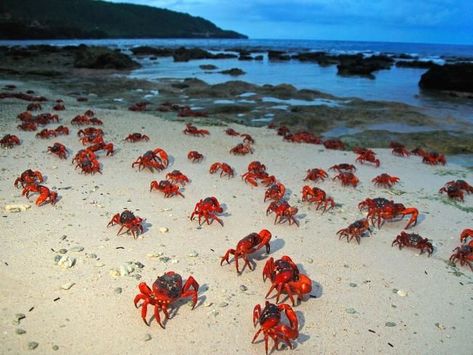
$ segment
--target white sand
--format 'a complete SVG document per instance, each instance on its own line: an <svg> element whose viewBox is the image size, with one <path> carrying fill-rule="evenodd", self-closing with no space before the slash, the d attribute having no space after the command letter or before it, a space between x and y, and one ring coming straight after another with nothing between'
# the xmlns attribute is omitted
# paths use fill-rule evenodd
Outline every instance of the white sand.
<svg viewBox="0 0 473 355"><path fill-rule="evenodd" d="M219 266L220 257L246 235L267 228L273 233L271 256L289 255L316 284L312 293L320 297L307 299L295 308L302 327L294 352L306 354L386 353L399 354L471 354L472 272L466 267L459 269L464 275L456 276L446 262L459 241L460 231L473 225L471 214L441 202L438 189L447 181L464 177L472 184L473 175L459 166L433 167L422 164L419 157L401 158L393 156L389 150L376 149L382 164L380 168L357 164L361 184L356 189L328 180L319 184L340 206L324 215L299 200L306 169L317 167L326 169L337 163L354 163L355 153L328 151L321 146L285 143L273 130L232 125L235 130L251 134L256 141L254 155L232 156L227 152L241 139L224 135L224 127L206 127L212 134L207 138L195 138L182 134L184 123L164 121L148 114L123 111L99 110L64 96L67 110L58 114L68 127L72 118L90 107L103 122L107 140L116 144L117 150L113 157L100 156L104 175L85 176L74 169L70 158L64 161L46 153L47 146L57 141L63 143L75 153L82 148L73 127L70 135L49 140L35 139L35 133L16 130L16 115L24 110L27 103L19 100L1 100L2 134L10 133L20 135L22 146L0 152L0 205L29 203L12 184L24 169L41 170L47 177L45 185L58 191L60 198L56 206L35 207L20 213L2 213L0 248L0 353L23 353L30 341L39 342L36 353L51 353L53 345L59 346L59 353L85 354L218 353L264 354L264 343L250 344L253 336L252 310L257 303L262 304L270 282L263 283L261 271L268 256L258 252L256 271L246 270L238 277L234 264ZM199 305L192 311L185 301L163 331L155 321L147 328L133 302L139 281L130 276L114 277L108 272L128 261L139 261L145 265L141 280L150 284L166 271L173 270L184 276L193 275L200 284ZM409 230L431 239L435 248L434 256L418 255L417 250L391 248L391 242L406 224L408 220L386 224L369 238L362 238L361 245L339 241L336 232L364 215L356 207L365 197L388 197L419 209L419 224ZM300 227L273 224L273 216L265 216L264 188L247 186L240 178L249 162L258 159L286 186L290 204L299 207ZM224 228L216 223L200 227L188 219L196 202L207 196L216 196L225 207ZM183 191L185 196L166 199L158 192L149 192L149 181L164 179L165 173L178 168L192 180ZM146 219L146 232L135 241L130 235L115 236L119 227L106 228L111 216L125 208ZM171 156L170 168L160 173L131 169L131 164L140 154L157 147L165 149ZM407 192L400 196L387 195L386 190L374 187L370 180L383 171L398 176L402 181L395 189ZM74 268L64 269L54 264L55 250L83 246L85 251L66 253L78 259ZM208 174L209 165L222 160L236 169L237 177L230 179ZM121 140L131 132L143 132L151 138L147 143L126 143ZM192 164L186 158L188 150L197 150L206 156L201 164ZM171 259L167 263L146 255L160 252ZM38 93L53 99L61 96L36 87ZM16 312L27 315L18 326L13 324ZM473 208L473 198L470 194L461 206ZM405 290L409 295L401 298L393 289ZM60 289L68 281L76 284L69 290ZM26 330L26 335L15 334L17 327ZM118 286L124 289L120 295L113 292ZM393 328L385 326L386 321L397 323ZM160 227L170 228L168 233L160 233ZM52 102L44 105L46 111L51 110ZM248 288L246 292L240 291L240 284ZM151 334L151 341L144 340L147 333ZM25 90L32 87L25 84L19 88ZM88 257L93 252L99 260ZM195 250L197 257L188 257Z"/></svg>

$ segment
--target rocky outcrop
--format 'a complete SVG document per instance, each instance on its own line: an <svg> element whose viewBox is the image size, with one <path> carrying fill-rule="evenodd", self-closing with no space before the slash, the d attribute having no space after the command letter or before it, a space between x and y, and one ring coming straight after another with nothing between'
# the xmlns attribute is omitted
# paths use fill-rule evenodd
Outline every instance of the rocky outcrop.
<svg viewBox="0 0 473 355"><path fill-rule="evenodd" d="M473 63L458 63L460 64L444 65L442 66L436 65L432 67L425 73L421 77L419 85L422 89L436 90L453 91L473 93Z"/></svg>
<svg viewBox="0 0 473 355"><path fill-rule="evenodd" d="M103 47L90 47L82 45L77 48L75 53L74 64L73 64L75 68L105 69L128 70L140 67L140 64L134 61L128 56L118 51L116 51Z"/></svg>
<svg viewBox="0 0 473 355"><path fill-rule="evenodd" d="M340 56L340 64L337 65L338 70L337 75L353 75L373 77L372 73L379 70L386 69L390 69L394 61L392 58L384 55L374 56L369 57L365 58L361 54L354 56L346 57L344 58Z"/></svg>
<svg viewBox="0 0 473 355"><path fill-rule="evenodd" d="M231 68L231 69L220 71L221 74L225 74L233 76L238 76L246 74L242 69L236 68Z"/></svg>
<svg viewBox="0 0 473 355"><path fill-rule="evenodd" d="M434 66L435 64L434 62L430 61L417 61L419 60L408 61L402 60L404 61L399 61L395 63L396 67L407 68L415 68L428 69Z"/></svg>

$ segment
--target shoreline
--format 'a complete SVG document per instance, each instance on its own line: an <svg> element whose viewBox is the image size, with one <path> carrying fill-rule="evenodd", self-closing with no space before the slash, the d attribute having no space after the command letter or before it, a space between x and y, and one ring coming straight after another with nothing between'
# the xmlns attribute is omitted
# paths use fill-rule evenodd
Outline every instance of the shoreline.
<svg viewBox="0 0 473 355"><path fill-rule="evenodd" d="M473 172L450 163L443 167L431 167L421 163L419 157L399 158L386 149L375 149L382 164L380 168L356 164L361 184L355 190L330 180L317 184L333 197L338 206L324 215L299 200L306 169L317 167L327 169L336 163L353 163L356 156L353 152L326 150L322 146L282 142L273 130L230 123L230 127L249 134L255 139L254 154L241 157L229 155L228 150L241 140L224 135L224 126L207 125L204 120L191 120L199 127L211 131L206 139L182 135L185 120L178 122L164 119L155 114L130 112L123 104L109 110L96 106L99 100L79 103L59 87L18 82L19 91L30 89L51 99L64 98L66 110L58 113L62 121L47 128L63 124L72 128L70 135L49 140L36 139L33 132L21 132L22 146L0 151L2 162L0 199L2 206L11 203L30 204L13 185L14 179L26 168L39 169L48 177L45 184L59 192L60 198L55 206L32 207L23 213L3 213L4 233L0 271L2 346L5 353L25 352L30 341L38 342L37 353L49 353L55 344L61 352L76 353L130 352L153 353L157 350L175 353L264 353L264 343L251 344L254 329L250 316L255 304L262 304L270 284L262 282L261 273L267 258L289 255L314 282L313 296L294 308L302 326L294 353L351 353L469 353L470 307L473 276L467 267L455 268L446 263L452 251L459 243L459 233L470 226L471 212L447 203L437 190L446 182L455 179L473 180ZM388 223L358 244L338 240L335 232L365 215L358 211L357 204L365 198L381 196L418 208L421 214L418 225L408 230L431 239L435 250L430 258L410 248L400 250L391 247L392 240L403 228L408 220ZM151 283L166 270L174 270L186 278L192 274L200 284L199 305L193 310L184 301L163 331L154 321L147 328L132 303L139 281ZM69 158L64 162L46 153L47 146L58 140L75 152L82 147L69 120L91 108L104 123L105 138L117 146L117 152L109 158L100 153L103 175L85 176L74 170ZM273 223L273 216L265 216L264 188L247 185L239 178L252 160L259 160L286 185L289 202L299 208L299 227ZM270 254L256 253L256 271L246 270L237 277L234 264L219 266L219 258L241 238L267 227L274 235ZM222 227L216 223L200 227L188 218L198 199L214 194L225 206ZM112 215L126 208L146 219L146 232L136 240L128 235L116 236L117 228L106 226ZM172 169L179 169L192 180L183 191L184 196L166 199L157 192L149 192L149 181L162 179ZM165 149L172 157L170 167L161 173L138 172L129 165L145 151L157 147ZM26 106L26 102L10 99L0 101L5 119L0 122L2 132L18 134L16 117ZM400 177L402 183L391 192L374 187L369 180L383 171ZM230 179L208 174L208 168L214 161L225 161L236 169L236 178ZM128 276L114 276L111 270L118 269L128 261L143 263ZM121 141L132 131L149 135L151 141L133 144ZM76 258L76 265L64 270L53 261L58 254ZM186 157L189 150L199 150L206 156L201 164L191 164ZM473 195L468 195L460 206L473 209ZM43 106L45 112L50 112L54 99ZM17 313L27 316L14 325ZM75 284L66 290L61 287L69 283ZM24 334L15 333L17 328L25 330ZM161 234L162 227L170 230Z"/></svg>

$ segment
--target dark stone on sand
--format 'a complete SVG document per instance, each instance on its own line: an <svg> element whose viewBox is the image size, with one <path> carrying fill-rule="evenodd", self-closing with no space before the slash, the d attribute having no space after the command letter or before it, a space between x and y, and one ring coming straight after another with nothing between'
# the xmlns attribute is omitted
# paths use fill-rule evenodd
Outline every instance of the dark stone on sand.
<svg viewBox="0 0 473 355"><path fill-rule="evenodd" d="M221 53L213 54L207 51L200 48L189 48L181 47L173 51L173 57L175 62L186 62L191 60L202 59L224 59L237 58L238 56L234 54L225 53Z"/></svg>
<svg viewBox="0 0 473 355"><path fill-rule="evenodd" d="M473 92L473 64L469 63L458 63L460 64L442 65L444 66L435 65L422 75L419 84L422 89L451 91L468 92Z"/></svg>
<svg viewBox="0 0 473 355"><path fill-rule="evenodd" d="M203 64L199 66L200 69L205 70L214 70L218 68L218 67L212 64Z"/></svg>
<svg viewBox="0 0 473 355"><path fill-rule="evenodd" d="M238 76L246 74L242 69L236 68L231 68L231 69L220 71L220 73L229 75L234 76Z"/></svg>
<svg viewBox="0 0 473 355"><path fill-rule="evenodd" d="M428 69L434 66L435 64L434 62L430 61L420 61L416 60L410 61L403 60L401 61L396 62L396 67L407 68L417 68Z"/></svg>
<svg viewBox="0 0 473 355"><path fill-rule="evenodd" d="M74 63L74 67L78 68L101 69L109 69L126 70L140 67L140 64L134 61L128 56L122 53L103 47L90 47L82 45L78 47L78 48L75 54Z"/></svg>

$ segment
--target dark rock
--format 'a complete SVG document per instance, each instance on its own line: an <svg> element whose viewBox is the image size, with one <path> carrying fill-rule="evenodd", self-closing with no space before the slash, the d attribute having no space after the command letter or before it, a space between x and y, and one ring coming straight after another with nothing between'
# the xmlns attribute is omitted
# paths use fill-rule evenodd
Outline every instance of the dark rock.
<svg viewBox="0 0 473 355"><path fill-rule="evenodd" d="M261 61L265 58L264 57L263 55L258 55L253 58L253 59L257 61Z"/></svg>
<svg viewBox="0 0 473 355"><path fill-rule="evenodd" d="M289 84L280 84L275 86L271 85L263 85L261 89L262 93L269 96L275 97L281 99L290 99L294 97L297 93L297 89L293 86Z"/></svg>
<svg viewBox="0 0 473 355"><path fill-rule="evenodd" d="M249 61L253 60L253 57L250 55L246 55L240 54L240 57L239 55L238 60L243 61Z"/></svg>
<svg viewBox="0 0 473 355"><path fill-rule="evenodd" d="M234 54L224 53L219 53L212 55L211 59L229 59L238 58L238 56Z"/></svg>
<svg viewBox="0 0 473 355"><path fill-rule="evenodd" d="M76 51L74 61L74 67L77 68L104 69L114 69L123 70L132 69L140 67L140 64L134 61L128 56L122 53L103 47L95 47L79 46L79 49Z"/></svg>
<svg viewBox="0 0 473 355"><path fill-rule="evenodd" d="M233 76L237 76L247 74L244 71L238 68L231 68L231 69L220 71L220 73L225 74L227 74Z"/></svg>
<svg viewBox="0 0 473 355"><path fill-rule="evenodd" d="M382 55L376 56L372 56L364 59L361 55L358 55L354 57L344 57L340 56L341 59L340 64L337 65L338 70L337 75L356 75L372 77L372 73L379 70L384 69L390 69L394 61L391 57L386 56Z"/></svg>
<svg viewBox="0 0 473 355"><path fill-rule="evenodd" d="M212 57L211 53L205 50L198 48L190 48L180 47L174 51L173 56L175 62L186 62L190 60L197 59L208 59Z"/></svg>
<svg viewBox="0 0 473 355"><path fill-rule="evenodd" d="M287 61L291 59L291 58L286 52L282 51L268 50L268 57L270 61Z"/></svg>
<svg viewBox="0 0 473 355"><path fill-rule="evenodd" d="M419 60L408 61L402 60L404 61L399 61L395 63L396 67L407 68L423 68L428 69L434 66L435 64L434 62L430 61L417 61Z"/></svg>
<svg viewBox="0 0 473 355"><path fill-rule="evenodd" d="M330 55L324 52L302 52L293 56L292 58L295 59L305 62L313 62L317 63L322 66L326 66L331 65L338 64L340 61L339 57Z"/></svg>
<svg viewBox="0 0 473 355"><path fill-rule="evenodd" d="M441 66L435 65L422 75L419 84L422 89L455 91L466 92L473 92L473 64L469 63L458 63L460 64L445 65Z"/></svg>
<svg viewBox="0 0 473 355"><path fill-rule="evenodd" d="M131 51L134 55L141 56L146 56L151 55L157 57L169 57L173 56L174 52L174 50L169 48L162 48L146 46L138 46L140 47L135 47L131 49Z"/></svg>
<svg viewBox="0 0 473 355"><path fill-rule="evenodd" d="M218 68L218 67L212 64L202 64L204 65L200 65L199 68L203 70L214 70Z"/></svg>

